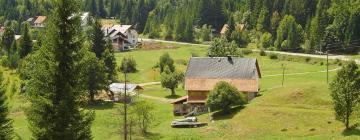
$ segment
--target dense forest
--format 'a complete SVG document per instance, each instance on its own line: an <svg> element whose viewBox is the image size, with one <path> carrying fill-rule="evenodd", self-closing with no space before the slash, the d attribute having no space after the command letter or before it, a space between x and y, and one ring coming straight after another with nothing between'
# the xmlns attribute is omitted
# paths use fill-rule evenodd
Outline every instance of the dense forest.
<svg viewBox="0 0 360 140"><path fill-rule="evenodd" d="M84 11L89 11L93 15L104 18L115 18L124 24L133 24L137 26L138 31L151 38L157 38L180 41L193 42L211 41L213 32L217 36L224 24L229 24L229 30L226 36L228 41L235 41L238 45L242 47L251 42L262 48L287 51L304 51L310 53L323 50L326 43L344 42L342 46L348 46L347 51L354 52L355 49L350 44L352 40L357 40L360 36L360 0L83 0L82 7ZM16 20L20 22L31 16L43 14L46 14L51 7L51 1L47 0L0 0L0 21L11 20ZM237 24L245 24L245 30L237 30Z"/></svg>

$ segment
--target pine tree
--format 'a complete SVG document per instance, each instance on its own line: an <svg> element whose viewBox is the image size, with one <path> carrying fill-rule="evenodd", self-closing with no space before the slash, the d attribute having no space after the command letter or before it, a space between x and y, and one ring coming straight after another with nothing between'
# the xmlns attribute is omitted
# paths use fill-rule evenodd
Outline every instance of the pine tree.
<svg viewBox="0 0 360 140"><path fill-rule="evenodd" d="M103 27L98 19L95 19L95 21L93 25L92 26L92 33L91 37L92 43L92 50L96 55L97 58L101 59L103 54L105 50L106 41L105 40L105 35L101 28Z"/></svg>
<svg viewBox="0 0 360 140"><path fill-rule="evenodd" d="M99 7L98 5L99 9L99 15L101 18L105 18L107 15L107 13L104 6L104 0L99 0Z"/></svg>
<svg viewBox="0 0 360 140"><path fill-rule="evenodd" d="M6 102L5 88L2 83L3 81L3 75L1 71L0 74L0 109L0 139L3 140L11 140L12 138L13 129L12 124L12 120L8 118L9 112Z"/></svg>
<svg viewBox="0 0 360 140"><path fill-rule="evenodd" d="M20 46L19 50L20 58L24 58L25 57L30 53L31 53L33 44L32 45L32 41L29 31L29 24L27 23L25 23L23 27L23 32L22 37L20 41L20 45L18 46Z"/></svg>
<svg viewBox="0 0 360 140"><path fill-rule="evenodd" d="M84 80L86 90L89 94L89 98L91 102L94 101L95 95L96 95L102 90L106 88L105 73L104 62L96 57L95 53L91 52L88 46L86 46L81 49L82 60L80 62L80 66L82 69L82 80Z"/></svg>
<svg viewBox="0 0 360 140"><path fill-rule="evenodd" d="M105 65L106 79L108 82L109 83L115 81L116 77L116 61L114 52L112 47L111 40L108 40L106 46L106 48L102 56L103 56L104 65Z"/></svg>
<svg viewBox="0 0 360 140"><path fill-rule="evenodd" d="M91 123L94 118L93 112L86 111L82 106L84 93L86 89L81 76L81 69L79 63L81 59L80 49L83 45L83 41L81 33L81 24L79 16L74 16L75 13L79 13L79 1L75 0L57 0L53 3L55 7L50 21L47 25L47 34L42 47L30 57L34 57L35 62L29 62L33 64L32 69L29 69L29 80L26 86L26 91L30 102L30 106L27 110L27 116L34 139L53 139L57 140L61 139L76 140L91 139Z"/></svg>
<svg viewBox="0 0 360 140"><path fill-rule="evenodd" d="M91 0L87 7L87 9L91 14L93 16L98 16L98 10L96 0Z"/></svg>

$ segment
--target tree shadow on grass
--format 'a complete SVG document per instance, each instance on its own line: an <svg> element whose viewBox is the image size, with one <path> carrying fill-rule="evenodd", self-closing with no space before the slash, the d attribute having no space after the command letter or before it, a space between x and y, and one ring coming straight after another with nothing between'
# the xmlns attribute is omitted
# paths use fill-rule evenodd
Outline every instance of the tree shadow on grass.
<svg viewBox="0 0 360 140"><path fill-rule="evenodd" d="M164 97L167 99L176 99L181 97L183 96L175 95L169 95Z"/></svg>
<svg viewBox="0 0 360 140"><path fill-rule="evenodd" d="M96 101L89 103L90 104L86 107L89 109L96 110L103 110L112 109L114 106L114 102L105 101L101 100L96 100Z"/></svg>
<svg viewBox="0 0 360 140"><path fill-rule="evenodd" d="M162 136L158 133L153 133L149 132L147 133L146 133L144 137L147 139L154 140L156 140L164 138L163 136Z"/></svg>
<svg viewBox="0 0 360 140"><path fill-rule="evenodd" d="M222 111L215 112L212 116L214 121L219 120L226 120L231 119L239 112L246 107L244 106L236 106L238 107L233 107L230 111L230 113L225 113Z"/></svg>
<svg viewBox="0 0 360 140"><path fill-rule="evenodd" d="M344 129L342 133L343 136L360 136L360 130L358 128L354 127L346 129Z"/></svg>

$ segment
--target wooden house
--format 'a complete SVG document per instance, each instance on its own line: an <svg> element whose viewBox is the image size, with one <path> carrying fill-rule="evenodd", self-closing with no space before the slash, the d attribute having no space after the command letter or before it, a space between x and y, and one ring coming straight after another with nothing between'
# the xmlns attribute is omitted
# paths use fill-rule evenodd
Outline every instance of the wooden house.
<svg viewBox="0 0 360 140"><path fill-rule="evenodd" d="M223 81L227 82L238 89L240 92L244 93L249 101L256 97L259 91L259 78L261 78L261 75L257 59L248 58L226 57L191 57L186 73L185 78L185 89L188 95L173 102L174 106L174 112L179 112L182 114L190 112L195 110L200 112L203 111L207 111L206 102L209 92L214 89L215 85L219 82ZM189 110L179 110L179 106L184 106L185 103Z"/></svg>

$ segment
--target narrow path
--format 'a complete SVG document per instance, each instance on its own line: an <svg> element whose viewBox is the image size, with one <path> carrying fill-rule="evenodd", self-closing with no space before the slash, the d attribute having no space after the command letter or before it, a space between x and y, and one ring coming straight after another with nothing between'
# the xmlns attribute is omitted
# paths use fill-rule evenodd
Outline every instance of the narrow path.
<svg viewBox="0 0 360 140"><path fill-rule="evenodd" d="M159 101L165 103L170 103L174 100L172 99L168 99L159 97L144 95L145 94L140 94L140 97L153 100Z"/></svg>
<svg viewBox="0 0 360 140"><path fill-rule="evenodd" d="M160 85L162 83L160 82L149 82L147 83L142 83L138 85L141 86L147 86L156 85Z"/></svg>
<svg viewBox="0 0 360 140"><path fill-rule="evenodd" d="M150 42L152 41L153 42L171 43L174 44L184 45L199 46L209 46L211 45L202 44L198 44L183 42L169 41L165 40L153 39L144 39L144 38L140 40Z"/></svg>

